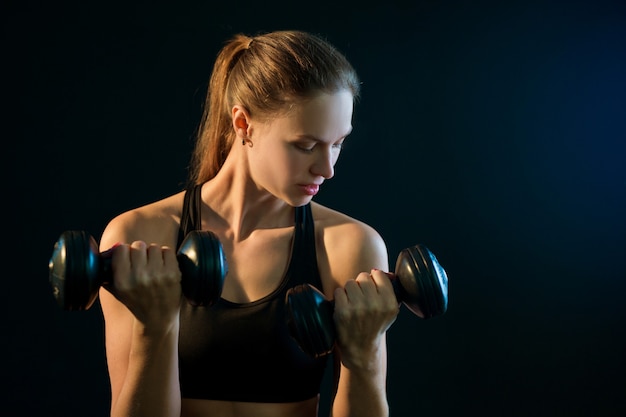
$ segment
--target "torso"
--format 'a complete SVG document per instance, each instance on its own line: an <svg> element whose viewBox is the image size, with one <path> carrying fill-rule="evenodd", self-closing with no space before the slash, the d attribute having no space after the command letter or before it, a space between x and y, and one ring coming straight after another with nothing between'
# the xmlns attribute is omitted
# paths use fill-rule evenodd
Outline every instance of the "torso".
<svg viewBox="0 0 626 417"><path fill-rule="evenodd" d="M226 301L236 303L248 303L262 299L277 288L288 264L293 230L293 226L257 230L246 239L240 242L235 242L224 232L203 221L202 228L210 229L218 235L229 263L229 278L225 280L222 297ZM328 297L337 285L342 285L336 281L334 274L343 276L341 259L351 256L353 250L358 250L358 243L361 239L362 224L344 215L311 202L315 222L317 255L323 289ZM318 398L316 396L302 401L271 403L266 403L182 398L182 417L211 416L230 417L263 416L284 417L317 417ZM147 206L135 215L136 226L134 230L137 239L149 240L174 247L180 220L180 209L183 199L183 192ZM242 279L251 274L257 278L253 281ZM211 378L211 373L209 368L206 373L206 378ZM133 240L133 233L129 233L128 240ZM331 263L336 272L331 274ZM335 246L335 242L344 242L339 246Z"/></svg>
<svg viewBox="0 0 626 417"><path fill-rule="evenodd" d="M220 231L219 222L211 222L210 210L205 205L206 221L193 212L188 215L192 218L183 234L198 227L210 229L219 237L229 266L221 297L215 304L209 307L194 306L183 300L180 317L179 358L181 393L184 398L233 402L276 403L298 403L317 398L328 358L314 359L303 352L289 334L285 303L285 297L288 289L301 283L310 283L319 288L321 284L317 268L316 248L312 217L308 206L291 209L291 225L256 229L243 240L236 241L230 237L228 229ZM188 194L196 201L197 192Z"/></svg>
<svg viewBox="0 0 626 417"><path fill-rule="evenodd" d="M181 417L208 417L212 416L221 417L317 417L318 404L317 397L306 401L291 403L256 403L232 402L205 400L183 399Z"/></svg>

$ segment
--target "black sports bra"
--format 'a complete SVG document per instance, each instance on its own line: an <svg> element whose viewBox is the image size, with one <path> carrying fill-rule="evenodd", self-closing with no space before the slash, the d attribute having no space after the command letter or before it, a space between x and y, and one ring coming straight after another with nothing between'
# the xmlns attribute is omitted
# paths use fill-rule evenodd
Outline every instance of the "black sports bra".
<svg viewBox="0 0 626 417"><path fill-rule="evenodd" d="M288 289L303 282L322 288L316 261L314 226L310 204L296 208L294 233L291 258L287 271L277 289L262 299L246 304L233 303L222 298L211 307L195 307L184 300L181 308L179 350L179 367L182 398L188 398L251 402L277 403L303 401L319 395L327 358L313 359L303 352L289 335L285 313L285 296ZM189 189L186 194L179 236L179 244L189 231L200 228L200 185Z"/></svg>

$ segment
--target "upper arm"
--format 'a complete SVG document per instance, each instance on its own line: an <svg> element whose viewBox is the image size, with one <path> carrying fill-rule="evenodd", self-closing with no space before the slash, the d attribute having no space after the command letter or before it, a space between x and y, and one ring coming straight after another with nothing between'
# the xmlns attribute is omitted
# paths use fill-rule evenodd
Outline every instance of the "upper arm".
<svg viewBox="0 0 626 417"><path fill-rule="evenodd" d="M114 403L119 394L126 378L128 369L133 329L135 318L128 308L121 302L105 287L101 287L99 291L99 297L104 319L106 355L112 393L112 399ZM144 208L132 210L121 214L110 221L103 232L100 242L100 250L105 251L119 243L131 243L136 240L142 240L148 243L156 243L162 245L172 245L176 235L177 227L166 215L149 207L147 210Z"/></svg>
<svg viewBox="0 0 626 417"><path fill-rule="evenodd" d="M134 317L124 304L117 300L114 295L102 286L99 291L99 298L104 318L105 334L105 347L113 402L114 404L123 384L128 367L131 344L131 339ZM111 221L104 230L100 243L100 251L109 249L118 243L129 243L133 223L132 218L135 214L129 213L124 213Z"/></svg>
<svg viewBox="0 0 626 417"><path fill-rule="evenodd" d="M318 262L325 296L330 299L334 297L334 289L345 286L347 281L355 279L362 272L368 273L373 269L388 271L388 256L386 244L381 236L373 227L353 219L338 215L336 222L321 222L323 226L319 236L317 247L322 249L318 255ZM340 351L334 350L333 394L333 404L338 404L339 408L348 407L349 401L345 387L351 385L348 381L359 380L350 369L346 368L343 364ZM374 390L379 393L384 391L384 384L387 367L387 350L385 333L380 338L378 361L378 369L374 374L378 375L373 383L378 386ZM340 378L344 380L343 389L340 389Z"/></svg>
<svg viewBox="0 0 626 417"><path fill-rule="evenodd" d="M356 278L359 273L377 269L388 271L388 257L386 245L380 234L372 227L364 223L350 219L340 223L326 227L322 231L321 241L318 245L322 250L318 260L323 286L323 291L327 297L332 297L335 288L344 286L347 281Z"/></svg>

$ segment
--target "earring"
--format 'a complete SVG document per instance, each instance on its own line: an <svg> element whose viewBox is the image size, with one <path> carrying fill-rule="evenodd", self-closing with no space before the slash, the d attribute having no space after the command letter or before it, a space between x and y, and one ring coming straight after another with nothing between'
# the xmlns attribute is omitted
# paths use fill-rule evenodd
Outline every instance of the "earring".
<svg viewBox="0 0 626 417"><path fill-rule="evenodd" d="M242 145L245 146L246 142L245 138L243 139L242 140Z"/></svg>

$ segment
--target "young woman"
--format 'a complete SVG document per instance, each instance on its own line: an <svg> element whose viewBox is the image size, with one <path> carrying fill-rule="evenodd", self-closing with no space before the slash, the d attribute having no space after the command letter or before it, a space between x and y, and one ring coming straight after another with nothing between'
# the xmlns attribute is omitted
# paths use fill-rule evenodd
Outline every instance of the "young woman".
<svg viewBox="0 0 626 417"><path fill-rule="evenodd" d="M331 412L334 417L381 417L389 414L386 393L386 332L400 311L388 274L387 246L373 227L312 201L324 181L332 178L342 145L352 129L353 104L359 93L359 79L347 59L326 41L314 35L296 31L279 31L252 37L237 35L224 45L215 62L191 168L190 186L184 191L117 216L107 226L101 239L101 250L111 249L114 284L100 290L100 300L105 320L107 359L112 393L111 416L258 417L315 417L318 412L319 395L326 359L307 356L289 336L284 304L286 291L302 282L312 283L334 302L334 319L337 332L335 378ZM182 237L192 229L211 230L221 242L228 267L220 300L210 307L193 306L182 295L176 251Z"/></svg>

